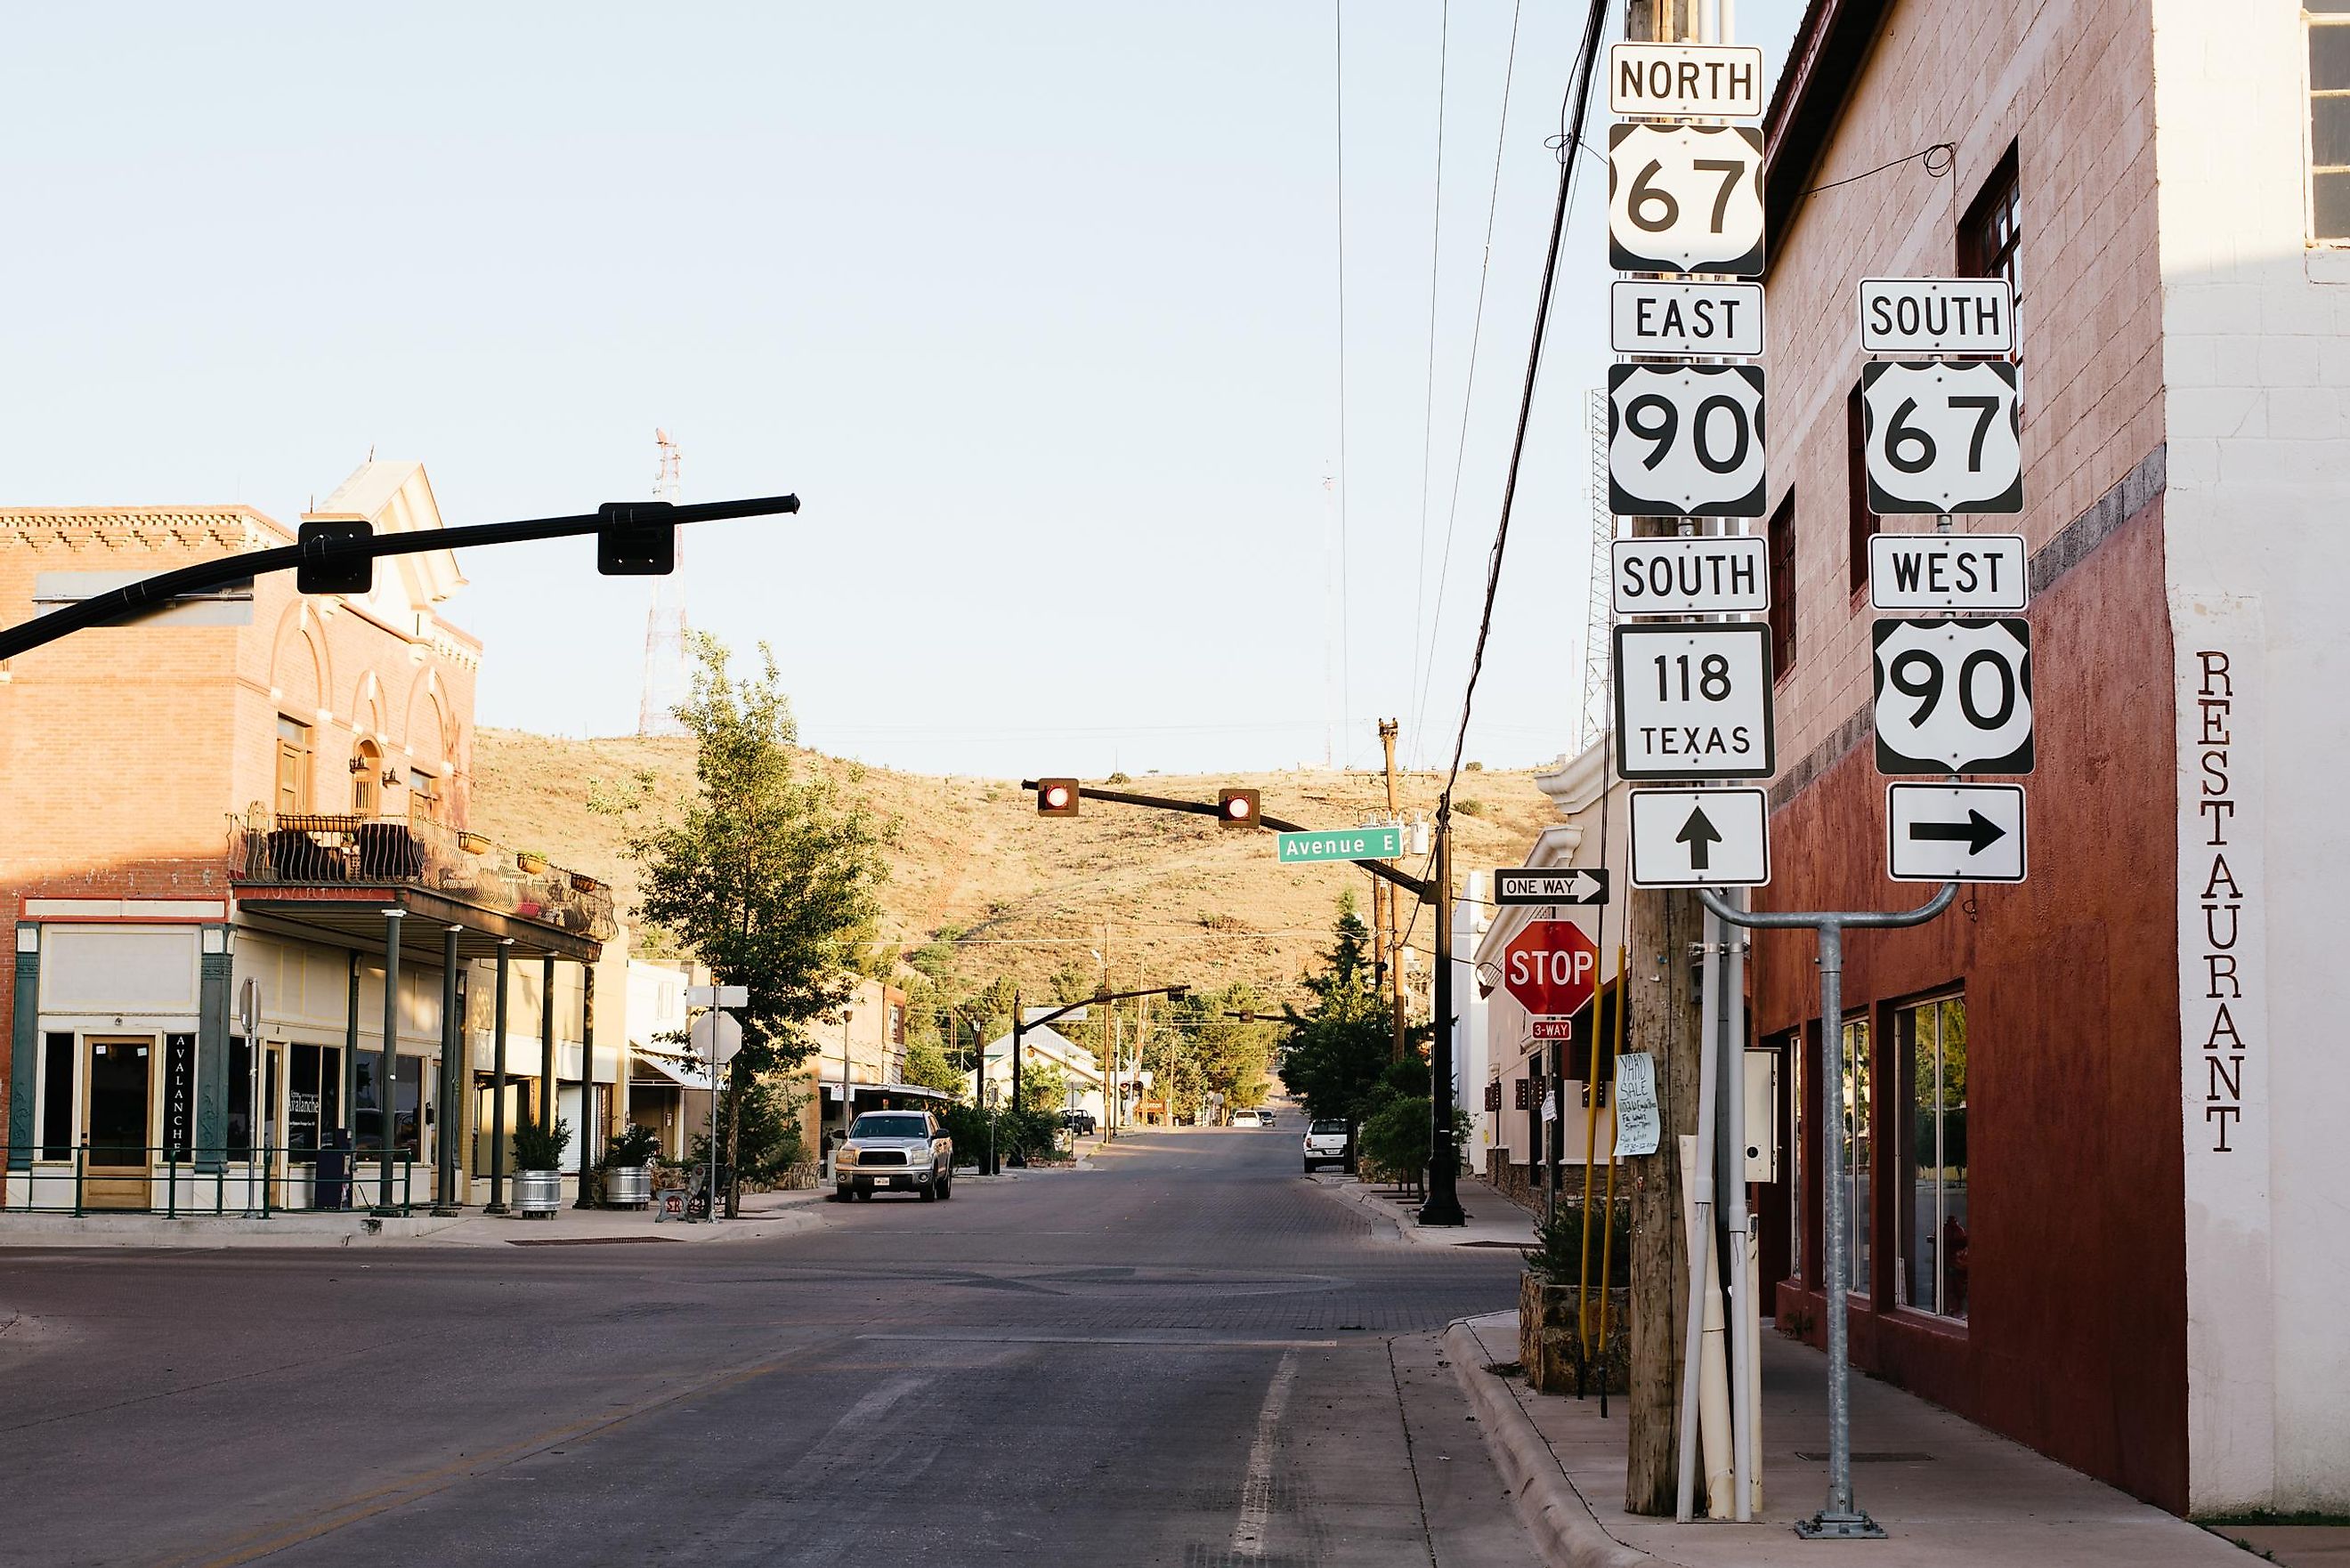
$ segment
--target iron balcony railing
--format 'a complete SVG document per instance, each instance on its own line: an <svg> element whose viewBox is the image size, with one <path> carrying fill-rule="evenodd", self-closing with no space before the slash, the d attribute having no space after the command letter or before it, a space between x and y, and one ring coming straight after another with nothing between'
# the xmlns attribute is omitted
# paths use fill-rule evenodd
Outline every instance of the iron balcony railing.
<svg viewBox="0 0 2350 1568"><path fill-rule="evenodd" d="M482 836L423 818L373 817L352 815L279 814L261 810L230 817L230 855L233 879L242 885L316 887L396 885L419 888L474 907L530 920L602 941L618 932L610 888L591 877L505 849Z"/></svg>

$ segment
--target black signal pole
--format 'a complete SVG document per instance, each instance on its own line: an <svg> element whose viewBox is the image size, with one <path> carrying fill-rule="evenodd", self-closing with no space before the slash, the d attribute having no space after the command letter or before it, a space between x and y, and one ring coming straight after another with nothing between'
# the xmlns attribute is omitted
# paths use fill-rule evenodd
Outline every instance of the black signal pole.
<svg viewBox="0 0 2350 1568"><path fill-rule="evenodd" d="M1435 914L1434 1026L1430 1049L1431 1095L1431 1144L1427 1198L1417 1217L1419 1224L1460 1227L1467 1222L1457 1190L1458 1153L1453 1126L1454 1096L1451 1031L1453 1021L1450 805L1440 806L1435 830L1435 875L1423 880L1376 859L1357 862L1367 871L1430 905ZM1075 792L1078 800L1094 800L1194 815L1223 816L1222 805L1079 785ZM1263 828L1287 832L1311 831L1301 825L1259 813L1258 823ZM1023 780L1022 788L1033 792L1040 787L1036 780ZM1019 1024L1015 1017L1014 1056L1016 1080Z"/></svg>

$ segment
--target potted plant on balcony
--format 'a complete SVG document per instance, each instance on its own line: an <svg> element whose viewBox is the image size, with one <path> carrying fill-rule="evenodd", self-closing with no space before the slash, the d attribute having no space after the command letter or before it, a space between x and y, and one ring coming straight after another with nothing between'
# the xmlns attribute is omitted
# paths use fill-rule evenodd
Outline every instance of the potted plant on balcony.
<svg viewBox="0 0 2350 1568"><path fill-rule="evenodd" d="M605 1207L643 1209L650 1200L652 1189L650 1165L658 1147L658 1138L651 1128L631 1122L612 1138L603 1158L603 1203Z"/></svg>
<svg viewBox="0 0 2350 1568"><path fill-rule="evenodd" d="M517 849L516 854L516 864L523 872L533 876L543 875L547 870L547 860L542 852L533 849Z"/></svg>
<svg viewBox="0 0 2350 1568"><path fill-rule="evenodd" d="M570 887L573 890L582 893L594 893L599 886L598 879L588 874L577 871L572 871L567 874Z"/></svg>
<svg viewBox="0 0 2350 1568"><path fill-rule="evenodd" d="M551 1218L561 1206L560 1161L573 1136L568 1122L558 1118L550 1128L536 1121L525 1121L515 1128L512 1139L516 1167L513 1186L515 1210L527 1218Z"/></svg>
<svg viewBox="0 0 2350 1568"><path fill-rule="evenodd" d="M1612 1247L1596 1231L1590 1236L1587 1266L1593 1287L1586 1310L1581 1310L1581 1284L1585 1272L1585 1214L1580 1203L1562 1199L1548 1217L1537 1222L1535 1245L1526 1251L1520 1304L1520 1359L1529 1384L1538 1391L1598 1390L1602 1378L1611 1393L1628 1390L1629 1209L1618 1209ZM1585 1363L1582 1341L1586 1326L1593 1343L1590 1361ZM1603 1293L1607 1328L1603 1342L1600 1331ZM1601 1279L1603 1253L1608 1277Z"/></svg>
<svg viewBox="0 0 2350 1568"><path fill-rule="evenodd" d="M477 856L488 853L493 846L492 842L486 836L469 830L460 830L457 836L461 849L466 854Z"/></svg>

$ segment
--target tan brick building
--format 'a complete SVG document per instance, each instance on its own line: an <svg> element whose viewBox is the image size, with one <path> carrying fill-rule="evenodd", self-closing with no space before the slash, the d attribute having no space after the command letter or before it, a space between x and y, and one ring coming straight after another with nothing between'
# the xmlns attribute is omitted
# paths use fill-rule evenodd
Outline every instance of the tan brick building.
<svg viewBox="0 0 2350 1568"><path fill-rule="evenodd" d="M260 576L246 597L183 604L139 623L81 632L0 667L0 904L16 929L16 981L0 1002L7 1091L8 1200L15 1206L181 1206L185 1180L203 1203L307 1205L316 1151L343 1131L363 1150L381 1147L387 1098L394 1146L421 1163L420 1201L443 1157L462 1173L486 1159L463 1135L488 1116L499 952L509 973L505 1053L512 1116L551 1106L541 1065L551 1049L576 1129L588 965L613 929L608 894L554 867L529 868L466 830L478 641L443 619L440 607L464 582L449 551L390 557L367 596L299 596L289 572ZM10 624L131 577L293 541L294 530L247 506L0 509L0 613ZM441 516L421 464L369 461L313 515L367 518L380 533L439 529ZM384 972L398 951L394 1061L384 1070ZM608 1086L616 1074L608 1059L591 1076Z"/></svg>

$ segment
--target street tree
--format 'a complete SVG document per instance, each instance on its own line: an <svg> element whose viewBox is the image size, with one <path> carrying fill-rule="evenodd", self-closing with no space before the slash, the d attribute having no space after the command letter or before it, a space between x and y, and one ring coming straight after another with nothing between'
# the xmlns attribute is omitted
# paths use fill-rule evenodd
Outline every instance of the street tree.
<svg viewBox="0 0 2350 1568"><path fill-rule="evenodd" d="M814 1046L803 1027L840 1009L855 988L857 966L878 922L886 834L858 803L843 798L827 779L801 774L795 763L795 725L771 651L762 644L758 673L738 678L730 672L728 650L708 635L694 634L691 695L673 711L695 743L695 787L691 796L667 811L651 800L650 774L617 791L600 791L593 804L629 821L623 848L643 870L638 918L709 967L717 983L746 987L749 1003L739 1012L744 1043L729 1068L726 1147L738 1173L727 1194L727 1213L739 1213L741 1112L749 1084L803 1061Z"/></svg>
<svg viewBox="0 0 2350 1568"><path fill-rule="evenodd" d="M1332 946L1320 968L1303 976L1301 983L1314 1000L1307 1009L1284 1008L1288 1034L1280 1054L1282 1080L1315 1119L1343 1119L1349 1128L1349 1148L1392 1057L1392 1022L1376 989L1369 931L1357 912L1352 890L1342 895Z"/></svg>

